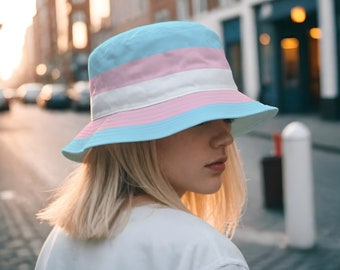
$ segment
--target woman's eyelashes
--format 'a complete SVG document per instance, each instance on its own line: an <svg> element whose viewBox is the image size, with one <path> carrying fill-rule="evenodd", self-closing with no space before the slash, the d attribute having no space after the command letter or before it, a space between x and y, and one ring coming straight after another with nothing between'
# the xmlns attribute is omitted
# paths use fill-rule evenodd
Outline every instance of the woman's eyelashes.
<svg viewBox="0 0 340 270"><path fill-rule="evenodd" d="M234 119L224 119L223 121L228 124L232 124L230 123L234 122Z"/></svg>
<svg viewBox="0 0 340 270"><path fill-rule="evenodd" d="M226 124L230 124L235 120L233 119L223 119L223 120ZM201 126L211 121L205 121L207 122L203 122L194 126L194 127Z"/></svg>

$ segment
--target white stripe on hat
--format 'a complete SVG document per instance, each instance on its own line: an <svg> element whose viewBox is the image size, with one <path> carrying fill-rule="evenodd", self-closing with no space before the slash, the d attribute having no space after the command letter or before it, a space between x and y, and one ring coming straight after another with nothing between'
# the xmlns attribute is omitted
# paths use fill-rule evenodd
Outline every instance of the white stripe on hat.
<svg viewBox="0 0 340 270"><path fill-rule="evenodd" d="M233 79L231 70L227 69L196 69L172 74L155 79L114 89L97 95L92 98L92 120L97 119L112 114L123 111L131 110L149 106L155 104L181 96L202 91L217 90L237 90L237 87Z"/></svg>

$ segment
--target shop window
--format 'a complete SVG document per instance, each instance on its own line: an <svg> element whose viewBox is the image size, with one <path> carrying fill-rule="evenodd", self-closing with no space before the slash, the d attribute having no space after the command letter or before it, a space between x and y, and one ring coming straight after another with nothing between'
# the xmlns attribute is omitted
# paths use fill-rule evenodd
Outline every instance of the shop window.
<svg viewBox="0 0 340 270"><path fill-rule="evenodd" d="M261 95L266 95L269 88L272 82L272 71L271 42L271 36L267 33L262 33L259 37L259 41L261 45L260 48L261 56L261 60L263 61L260 62L261 66L261 83L262 91Z"/></svg>
<svg viewBox="0 0 340 270"><path fill-rule="evenodd" d="M228 59L233 72L233 75L235 82L239 88L239 89L242 93L243 89L242 82L242 75L241 77L242 72L241 53L241 48L240 43L232 43L234 44L229 44L228 48L229 52L229 59Z"/></svg>
<svg viewBox="0 0 340 270"><path fill-rule="evenodd" d="M229 62L231 68L233 72L234 79L240 91L243 91L242 64L241 50L240 29L240 22L239 18L231 20L227 21L226 20L223 24L224 41L226 56Z"/></svg>
<svg viewBox="0 0 340 270"><path fill-rule="evenodd" d="M300 60L299 49L300 46L299 41L297 38L285 38L281 40L282 61L283 65L283 83L285 87L285 89L290 89L298 87L299 83L299 64Z"/></svg>

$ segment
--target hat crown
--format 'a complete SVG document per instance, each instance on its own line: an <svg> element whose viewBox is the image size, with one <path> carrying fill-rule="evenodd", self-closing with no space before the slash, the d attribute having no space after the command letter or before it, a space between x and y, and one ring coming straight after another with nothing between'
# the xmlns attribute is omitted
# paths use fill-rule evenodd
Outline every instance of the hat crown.
<svg viewBox="0 0 340 270"><path fill-rule="evenodd" d="M141 26L116 35L110 38L97 47L89 56L89 77L90 79L111 69L130 62L143 58L148 57L168 51L184 48L205 47L223 49L219 38L216 33L200 24L189 22L173 21Z"/></svg>
<svg viewBox="0 0 340 270"><path fill-rule="evenodd" d="M142 26L114 36L95 49L89 58L89 68L92 119L95 119L122 111L132 110L156 104L170 99L200 91L224 89L226 86L231 89L237 89L235 84L219 38L215 33L202 25L190 22L166 22L150 25Z"/></svg>

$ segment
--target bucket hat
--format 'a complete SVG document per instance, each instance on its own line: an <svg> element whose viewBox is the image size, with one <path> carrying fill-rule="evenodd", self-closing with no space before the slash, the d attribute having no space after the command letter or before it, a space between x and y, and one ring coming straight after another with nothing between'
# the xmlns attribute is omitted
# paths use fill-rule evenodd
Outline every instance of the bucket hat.
<svg viewBox="0 0 340 270"><path fill-rule="evenodd" d="M89 57L88 63L91 104L91 120L70 143L63 148L62 152L65 157L74 161L81 162L89 149L96 146L116 143L146 141L166 137L206 121L221 119L234 119L231 131L234 137L248 132L274 116L277 112L277 108L263 104L247 96L239 91L233 79L232 73L224 52L222 44L217 34L208 28L195 22L173 21L140 26L119 34L110 38L93 50Z"/></svg>

